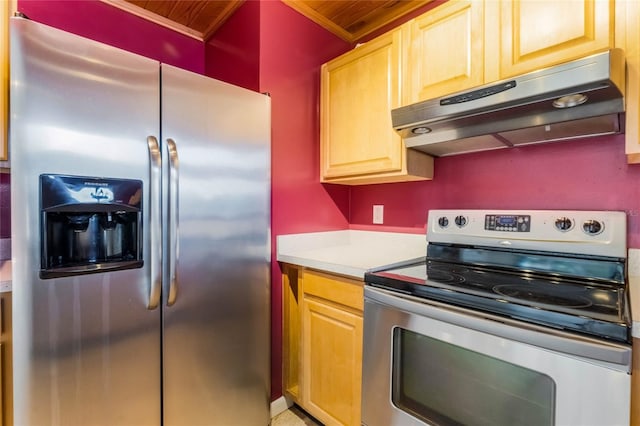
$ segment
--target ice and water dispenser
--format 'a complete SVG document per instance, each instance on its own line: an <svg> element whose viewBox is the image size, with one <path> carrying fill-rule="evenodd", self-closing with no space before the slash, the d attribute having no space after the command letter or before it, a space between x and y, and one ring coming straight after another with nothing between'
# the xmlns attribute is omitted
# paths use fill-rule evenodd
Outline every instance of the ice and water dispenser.
<svg viewBox="0 0 640 426"><path fill-rule="evenodd" d="M142 248L142 181L136 180L115 179L47 174L40 176L41 242L41 264L40 277L44 279L83 274L141 267L143 265Z"/></svg>

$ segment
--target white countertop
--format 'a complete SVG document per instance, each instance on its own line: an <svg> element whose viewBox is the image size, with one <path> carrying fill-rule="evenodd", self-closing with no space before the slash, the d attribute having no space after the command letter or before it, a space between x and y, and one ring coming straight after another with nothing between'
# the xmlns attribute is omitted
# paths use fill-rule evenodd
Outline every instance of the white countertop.
<svg viewBox="0 0 640 426"><path fill-rule="evenodd" d="M285 235L277 236L277 260L279 261L354 277L362 279L367 270L423 257L426 253L426 236L419 234L411 234L384 232L348 230ZM628 249L628 273L632 320L632 336L640 339L640 249Z"/></svg>
<svg viewBox="0 0 640 426"><path fill-rule="evenodd" d="M423 257L426 253L426 236L419 234L348 230L283 235L277 236L277 260L279 261L326 271L362 279L367 270ZM632 336L640 339L640 249L628 249L628 274L632 319ZM11 270L11 261L0 261L0 292L12 291Z"/></svg>
<svg viewBox="0 0 640 426"><path fill-rule="evenodd" d="M283 262L362 279L366 271L373 268L394 264L424 257L426 253L426 235L420 234L350 230L334 231L284 235L277 236L277 260Z"/></svg>

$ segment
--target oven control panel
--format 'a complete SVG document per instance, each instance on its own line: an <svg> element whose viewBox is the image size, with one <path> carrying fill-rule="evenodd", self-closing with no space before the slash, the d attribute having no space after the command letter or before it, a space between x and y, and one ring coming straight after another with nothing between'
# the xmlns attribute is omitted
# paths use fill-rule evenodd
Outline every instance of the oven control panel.
<svg viewBox="0 0 640 426"><path fill-rule="evenodd" d="M427 235L427 243L438 243L457 244L557 252L617 257L624 258L627 254L627 238L626 211L514 210L434 209L428 212Z"/></svg>
<svg viewBox="0 0 640 426"><path fill-rule="evenodd" d="M520 232L530 232L531 215L505 215L491 214L485 216L484 230L497 231Z"/></svg>

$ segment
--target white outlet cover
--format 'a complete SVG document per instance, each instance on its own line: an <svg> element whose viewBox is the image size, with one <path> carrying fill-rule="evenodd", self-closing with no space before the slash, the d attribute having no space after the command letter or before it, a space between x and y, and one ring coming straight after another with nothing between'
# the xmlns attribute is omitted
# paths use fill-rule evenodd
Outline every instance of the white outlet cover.
<svg viewBox="0 0 640 426"><path fill-rule="evenodd" d="M383 224L384 220L384 206L382 205L373 205L373 224Z"/></svg>

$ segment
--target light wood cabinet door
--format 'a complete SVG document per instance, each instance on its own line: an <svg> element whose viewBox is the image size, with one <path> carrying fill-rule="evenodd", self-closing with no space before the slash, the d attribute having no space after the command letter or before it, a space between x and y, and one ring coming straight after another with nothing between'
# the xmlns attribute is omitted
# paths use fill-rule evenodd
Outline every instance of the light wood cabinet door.
<svg viewBox="0 0 640 426"><path fill-rule="evenodd" d="M361 372L363 319L361 315L341 308L329 302L305 294L303 304L303 382L304 386L303 401L304 407L313 415L327 425L360 425Z"/></svg>
<svg viewBox="0 0 640 426"><path fill-rule="evenodd" d="M632 338L632 365L631 378L632 382L631 389L631 411L630 426L636 426L640 425L640 338Z"/></svg>
<svg viewBox="0 0 640 426"><path fill-rule="evenodd" d="M391 109L401 105L401 82L400 78L401 56L404 40L402 29L398 29L381 36L323 65L321 71L321 181L349 184L359 184L432 178L432 158L417 151L408 153L401 138L392 128Z"/></svg>
<svg viewBox="0 0 640 426"><path fill-rule="evenodd" d="M505 78L578 58L614 47L614 26L615 4L613 0L574 0L552 1L526 0L500 0L500 35L498 52L500 57L500 78ZM487 54L492 52L487 44Z"/></svg>
<svg viewBox="0 0 640 426"><path fill-rule="evenodd" d="M392 129L390 114L390 109L400 106L400 82L399 75L400 65L401 31L398 30L367 43L322 66L322 97L323 175L326 178L400 170L402 161L402 146L400 138Z"/></svg>
<svg viewBox="0 0 640 426"><path fill-rule="evenodd" d="M3 390L5 379L6 381L5 373L1 370L4 368L0 368L0 383L4 384L0 388L0 413L2 414L0 417L0 426L3 426L7 424L4 420L5 416L5 408L4 403L5 395ZM0 366L4 365L5 361L4 352L6 349L4 344L0 343Z"/></svg>
<svg viewBox="0 0 640 426"><path fill-rule="evenodd" d="M0 3L0 93L0 161L4 161L8 159L8 127L9 87L9 19L14 7L13 1L2 0Z"/></svg>
<svg viewBox="0 0 640 426"><path fill-rule="evenodd" d="M5 425L13 425L13 401L12 356L12 295L10 292L0 293L0 426Z"/></svg>
<svg viewBox="0 0 640 426"><path fill-rule="evenodd" d="M409 53L405 70L405 80L407 81L405 103L409 104L449 94L483 84L485 80L484 71L484 2L477 0L448 2L417 18L406 24L410 33Z"/></svg>
<svg viewBox="0 0 640 426"><path fill-rule="evenodd" d="M625 145L628 163L640 164L640 0L617 0L616 5L616 30L615 37L616 47L620 48L625 52L626 68L625 119ZM640 414L636 424L640 424ZM640 406L636 412L640 413Z"/></svg>
<svg viewBox="0 0 640 426"><path fill-rule="evenodd" d="M299 404L301 403L300 394L301 338L301 309L302 301L301 297L302 293L298 278L299 269L286 264L283 268L283 378L283 388L285 395L291 398Z"/></svg>

